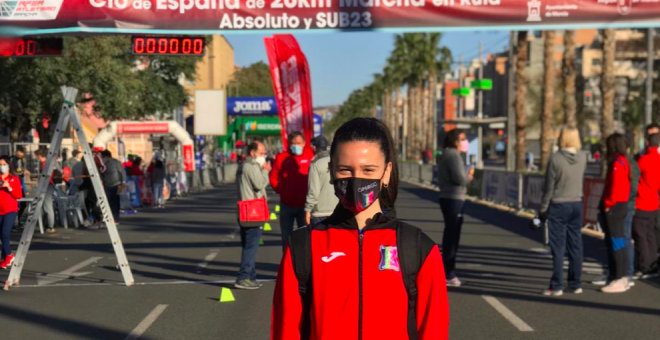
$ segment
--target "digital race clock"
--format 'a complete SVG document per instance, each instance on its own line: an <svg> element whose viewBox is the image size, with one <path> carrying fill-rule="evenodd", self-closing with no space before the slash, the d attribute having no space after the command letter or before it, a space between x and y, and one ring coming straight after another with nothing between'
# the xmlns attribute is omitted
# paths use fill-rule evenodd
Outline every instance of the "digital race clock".
<svg viewBox="0 0 660 340"><path fill-rule="evenodd" d="M0 38L0 57L32 57L55 56L61 56L63 51L63 42L62 38L38 38L34 39L28 38Z"/></svg>
<svg viewBox="0 0 660 340"><path fill-rule="evenodd" d="M186 55L199 56L204 55L205 47L205 39L202 37L164 37L142 36L132 36L132 53L138 55Z"/></svg>

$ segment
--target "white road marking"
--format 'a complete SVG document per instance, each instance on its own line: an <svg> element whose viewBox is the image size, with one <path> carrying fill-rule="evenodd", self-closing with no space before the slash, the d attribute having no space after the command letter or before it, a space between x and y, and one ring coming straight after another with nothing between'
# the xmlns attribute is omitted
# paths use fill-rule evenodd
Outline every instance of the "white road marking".
<svg viewBox="0 0 660 340"><path fill-rule="evenodd" d="M499 301L495 297L486 295L481 296L498 312L512 324L521 332L530 332L534 331L531 327L516 315Z"/></svg>
<svg viewBox="0 0 660 340"><path fill-rule="evenodd" d="M218 284L235 283L235 279L231 279L227 280L201 281L194 281L190 280L184 281L166 281L144 282L138 282L134 283L134 286L161 285L175 285L198 284ZM32 285L24 285L16 286L17 289L23 288L64 287L71 287L94 286L125 286L124 282L99 282L95 283L63 283L50 285L46 286ZM259 281L264 282L274 282L276 279L259 279Z"/></svg>
<svg viewBox="0 0 660 340"><path fill-rule="evenodd" d="M212 252L208 254L202 262L197 265L198 269L197 271L198 273L202 271L202 269L206 268L209 264L218 254L218 252Z"/></svg>
<svg viewBox="0 0 660 340"><path fill-rule="evenodd" d="M169 306L164 304L156 306L138 325L124 340L136 340L140 338L150 327L165 310Z"/></svg>
<svg viewBox="0 0 660 340"><path fill-rule="evenodd" d="M65 280L71 277L77 277L87 275L93 272L77 272L77 271L94 263L103 258L101 257L92 257L65 270L58 273L53 274L49 274L42 276L37 276L37 286L42 286L52 284L61 281Z"/></svg>
<svg viewBox="0 0 660 340"><path fill-rule="evenodd" d="M476 263L465 263L467 264L463 264L462 266L469 267L480 267L483 265Z"/></svg>

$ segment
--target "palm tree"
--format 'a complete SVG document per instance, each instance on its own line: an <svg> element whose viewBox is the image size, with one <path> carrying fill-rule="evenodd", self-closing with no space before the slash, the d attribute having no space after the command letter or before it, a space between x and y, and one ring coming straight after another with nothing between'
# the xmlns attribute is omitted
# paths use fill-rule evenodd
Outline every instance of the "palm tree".
<svg viewBox="0 0 660 340"><path fill-rule="evenodd" d="M555 72L554 61L555 31L546 31L544 43L544 74L541 125L542 123L541 136L541 169L545 169L548 163L552 150L552 143L554 139L553 122L554 86Z"/></svg>
<svg viewBox="0 0 660 340"><path fill-rule="evenodd" d="M516 124L516 167L517 171L526 171L525 159L526 149L526 106L525 100L527 92L527 83L526 70L528 55L527 31L518 31L515 62L516 67L515 80L516 91L515 100Z"/></svg>
<svg viewBox="0 0 660 340"><path fill-rule="evenodd" d="M614 131L614 111L615 89L615 71L614 67L616 44L614 29L607 29L604 31L603 50L603 65L601 77L602 110L601 113L601 154L606 157L606 148L605 141ZM601 175L605 177L607 169L607 162L601 162Z"/></svg>
<svg viewBox="0 0 660 340"><path fill-rule="evenodd" d="M577 128L577 122L576 113L577 109L576 100L576 80L577 76L576 63L576 57L575 42L574 38L575 32L574 30L566 30L564 34L564 43L565 49L563 55L563 77L564 91L563 106L565 115L564 122L568 128Z"/></svg>

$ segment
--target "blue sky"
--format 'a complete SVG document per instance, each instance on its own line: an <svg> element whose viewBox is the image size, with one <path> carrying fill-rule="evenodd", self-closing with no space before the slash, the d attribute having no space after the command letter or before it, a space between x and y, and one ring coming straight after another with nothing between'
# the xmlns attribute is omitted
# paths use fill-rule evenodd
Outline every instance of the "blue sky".
<svg viewBox="0 0 660 340"><path fill-rule="evenodd" d="M381 72L393 47L395 33L373 32L354 32L350 33L307 33L295 35L306 55L310 66L314 107L341 104L353 90L369 84L374 73ZM476 32L449 32L444 34L441 43L451 49L456 61L461 53L466 61L478 57L478 44L480 40L483 44L485 53L502 51L508 44L509 33L505 31L480 31ZM225 35L234 48L235 64L244 67L258 61L268 62L262 38L268 35L248 34Z"/></svg>

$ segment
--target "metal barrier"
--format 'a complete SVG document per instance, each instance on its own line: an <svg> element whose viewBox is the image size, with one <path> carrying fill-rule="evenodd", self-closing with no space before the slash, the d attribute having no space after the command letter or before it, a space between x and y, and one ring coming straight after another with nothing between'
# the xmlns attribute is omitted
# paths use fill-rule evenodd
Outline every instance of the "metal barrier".
<svg viewBox="0 0 660 340"><path fill-rule="evenodd" d="M541 207L545 178L539 174L527 174L494 170L476 170L473 181L468 185L468 195L484 200L522 210L538 211ZM597 216L598 208L604 188L604 181L600 178L584 177L583 220L584 225L598 226ZM434 184L436 172L434 166L411 163L399 163L400 178L405 181L427 185Z"/></svg>

